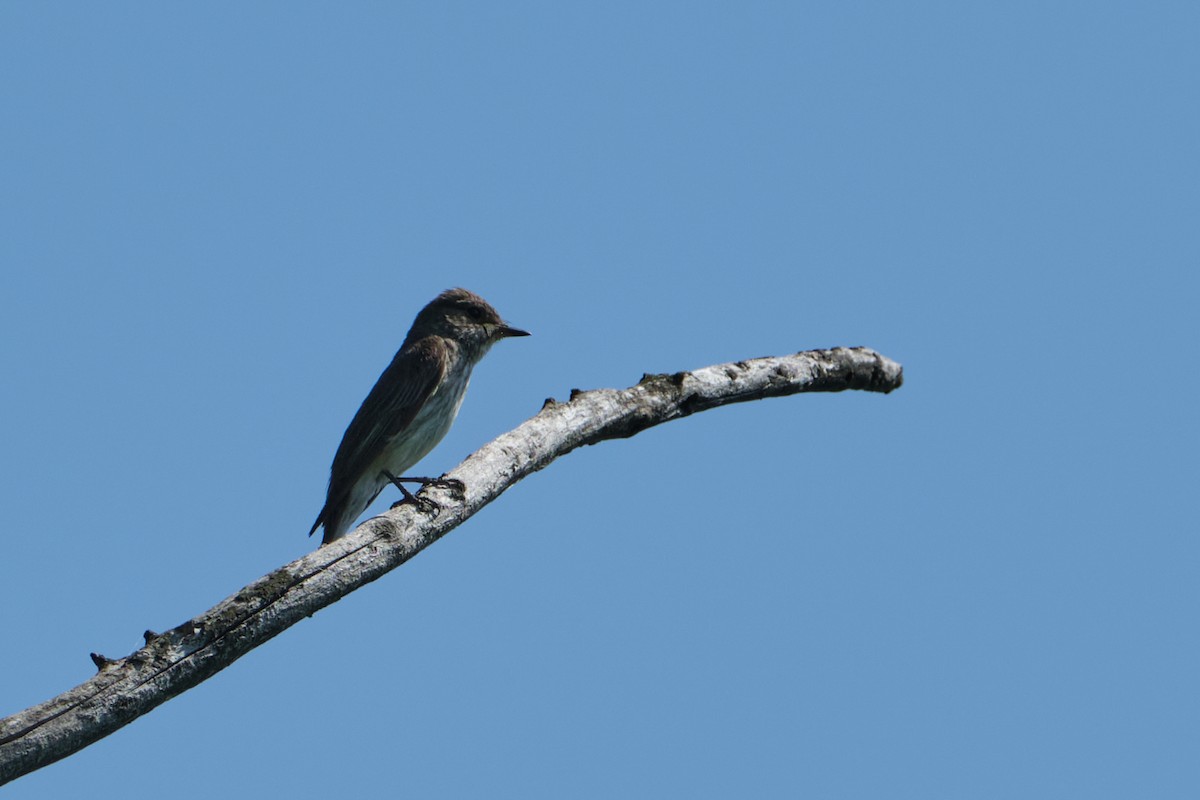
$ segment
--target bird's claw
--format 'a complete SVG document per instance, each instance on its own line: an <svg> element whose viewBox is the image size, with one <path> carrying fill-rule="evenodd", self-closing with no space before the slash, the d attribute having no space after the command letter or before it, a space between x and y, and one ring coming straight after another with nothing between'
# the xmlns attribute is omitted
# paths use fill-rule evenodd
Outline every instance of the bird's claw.
<svg viewBox="0 0 1200 800"><path fill-rule="evenodd" d="M442 511L442 507L429 498L423 497L420 493L414 494L404 487L404 481L420 483L420 492L424 492L426 486L435 486L439 488L448 489L455 500L462 500L466 495L467 485L455 477L397 477L385 471L384 476L398 489L403 493L404 497L391 504L392 510L404 505L414 505L422 513L435 513Z"/></svg>
<svg viewBox="0 0 1200 800"><path fill-rule="evenodd" d="M432 500L427 498L418 497L418 495L413 495L413 499L402 498L391 504L392 509L398 509L398 507L411 505L416 507L416 509L422 513L437 513L442 510L442 506L440 506Z"/></svg>
<svg viewBox="0 0 1200 800"><path fill-rule="evenodd" d="M415 505L420 512L427 514L440 512L441 506L431 499L420 495L411 495L392 504L390 508L393 510L402 506L409 505Z"/></svg>

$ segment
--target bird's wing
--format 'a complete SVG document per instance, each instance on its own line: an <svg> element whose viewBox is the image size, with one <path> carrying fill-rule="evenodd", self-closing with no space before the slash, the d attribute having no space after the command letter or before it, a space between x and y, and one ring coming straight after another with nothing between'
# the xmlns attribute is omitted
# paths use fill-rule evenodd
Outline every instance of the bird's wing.
<svg viewBox="0 0 1200 800"><path fill-rule="evenodd" d="M327 506L331 503L338 505L354 484L380 455L388 440L411 423L417 414L434 392L446 373L449 357L448 348L439 337L427 337L398 352L375 384L348 427L333 461Z"/></svg>

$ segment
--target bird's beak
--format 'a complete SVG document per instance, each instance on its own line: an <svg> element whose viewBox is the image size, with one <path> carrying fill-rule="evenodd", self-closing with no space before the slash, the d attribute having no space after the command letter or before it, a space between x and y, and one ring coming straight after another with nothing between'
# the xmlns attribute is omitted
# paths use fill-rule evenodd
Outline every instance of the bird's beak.
<svg viewBox="0 0 1200 800"><path fill-rule="evenodd" d="M494 336L496 339L511 337L519 337L532 335L529 332L502 324L495 329Z"/></svg>

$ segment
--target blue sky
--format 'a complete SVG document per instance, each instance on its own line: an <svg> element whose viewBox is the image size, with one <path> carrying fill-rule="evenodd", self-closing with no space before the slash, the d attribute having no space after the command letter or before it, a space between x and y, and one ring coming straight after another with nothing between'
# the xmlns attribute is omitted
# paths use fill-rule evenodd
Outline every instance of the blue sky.
<svg viewBox="0 0 1200 800"><path fill-rule="evenodd" d="M632 385L642 374L835 345L869 345L906 365L901 392L804 396L721 409L575 453L529 479L403 568L288 631L216 677L85 751L5 787L7 798L114 796L167 785L178 798L408 794L421 797L1191 798L1200 790L1195 492L1196 308L1200 202L1199 11L1193 3L512 3L498 4L7 4L0 11L0 364L4 379L0 507L5 508L0 715L70 689L93 673L88 651L119 657L306 550L337 440L422 305L448 286L471 287L534 337L501 343L481 365L454 430L418 471L437 474L571 389Z"/></svg>

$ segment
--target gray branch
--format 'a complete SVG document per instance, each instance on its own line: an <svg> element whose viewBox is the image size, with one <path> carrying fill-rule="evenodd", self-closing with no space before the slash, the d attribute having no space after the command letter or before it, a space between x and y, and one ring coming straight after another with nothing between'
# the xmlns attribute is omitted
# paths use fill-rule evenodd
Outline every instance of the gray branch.
<svg viewBox="0 0 1200 800"><path fill-rule="evenodd" d="M450 489L426 489L430 498L441 504L440 514L405 505L366 522L352 533L262 577L204 613L163 634L146 633L146 646L116 661L92 654L99 670L90 680L52 699L0 721L0 785L82 749L218 672L256 647L347 594L389 572L462 523L518 481L578 447L637 434L646 428L722 405L798 393L857 390L888 393L903 383L900 365L868 349L839 348L711 366L696 371L644 376L637 385L623 390L573 391L569 402L547 401L539 414L481 448L446 476L462 480L466 488L460 497Z"/></svg>

